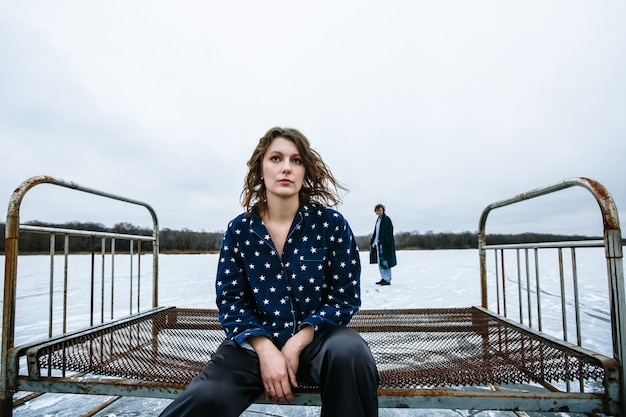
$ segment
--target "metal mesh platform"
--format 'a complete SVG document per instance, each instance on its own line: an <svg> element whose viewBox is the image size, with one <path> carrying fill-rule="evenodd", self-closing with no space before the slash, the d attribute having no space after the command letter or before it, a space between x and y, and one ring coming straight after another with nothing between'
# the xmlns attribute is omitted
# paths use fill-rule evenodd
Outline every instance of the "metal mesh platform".
<svg viewBox="0 0 626 417"><path fill-rule="evenodd" d="M359 312L352 320L351 326L360 332L372 349L381 376L380 387L390 389L537 382L553 382L569 380L602 380L605 375L604 365L597 355L586 355L584 351L519 327L498 318L479 307L450 309L372 310ZM181 309L170 307L122 320L32 347L28 351L31 378L46 369L60 370L62 374L79 373L146 381L169 387L183 388L199 372L225 337L214 310Z"/></svg>

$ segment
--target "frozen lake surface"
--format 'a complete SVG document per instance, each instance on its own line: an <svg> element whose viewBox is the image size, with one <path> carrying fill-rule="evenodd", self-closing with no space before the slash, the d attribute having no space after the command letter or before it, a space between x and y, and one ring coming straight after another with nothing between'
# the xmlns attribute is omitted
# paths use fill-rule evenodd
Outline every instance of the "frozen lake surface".
<svg viewBox="0 0 626 417"><path fill-rule="evenodd" d="M362 309L421 308L464 307L480 304L479 266L477 250L437 250L433 251L398 251L398 266L393 269L392 285L382 287L374 284L379 278L377 266L368 264L367 254L362 252ZM215 308L214 275L216 268L217 254L201 255L160 255L159 304L184 307ZM598 248L577 252L579 286L582 307L583 345L611 357L610 320L606 276L606 265L603 261L603 249ZM26 256L20 258L18 285L18 307L16 329L16 343L23 343L41 338L47 333L49 274L50 260L49 256ZM46 417L79 416L105 398L97 396L46 394L14 410L14 417ZM133 416L138 417L157 416L171 400L126 397L120 399L95 416L104 417ZM542 288L544 330L560 338L561 305L556 296L559 289L558 284L547 284ZM452 410L409 410L381 409L380 417L405 416L515 416L508 412ZM274 416L291 416L298 417L319 416L319 407L302 407L253 405L244 413L243 417ZM71 286L68 291L84 295L79 298L83 301L69 306L69 328L85 327L89 320L85 313L91 299L87 282L83 285ZM90 257L86 255L70 256L70 270L89 271ZM552 267L542 270L542 276L559 276L557 263ZM59 255L55 260L55 275L62 277L63 259ZM147 308L151 302L150 290L142 289L142 305ZM116 268L126 268L128 256L116 255ZM128 314L128 304L121 301L115 309ZM55 297L60 298L62 290L61 284L55 284ZM149 270L150 257L146 257L142 270ZM511 281L510 288L514 288L514 278L507 275L507 281ZM570 414L558 413L540 415L563 416ZM122 292L124 284L121 279L117 285ZM515 266L506 269L515 275ZM55 306L60 309L60 302L55 301ZM490 294L490 304L495 297ZM1 260L4 271L4 256Z"/></svg>

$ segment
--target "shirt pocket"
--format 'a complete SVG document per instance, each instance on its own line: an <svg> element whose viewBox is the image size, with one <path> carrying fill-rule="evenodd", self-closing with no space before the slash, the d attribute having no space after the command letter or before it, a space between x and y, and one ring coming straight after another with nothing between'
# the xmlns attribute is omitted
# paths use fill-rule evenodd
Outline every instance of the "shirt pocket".
<svg viewBox="0 0 626 417"><path fill-rule="evenodd" d="M313 247L305 252L300 254L298 259L299 261L299 270L297 274L297 278L299 282L305 281L310 284L323 282L324 278L324 269L327 258L327 249L324 247Z"/></svg>

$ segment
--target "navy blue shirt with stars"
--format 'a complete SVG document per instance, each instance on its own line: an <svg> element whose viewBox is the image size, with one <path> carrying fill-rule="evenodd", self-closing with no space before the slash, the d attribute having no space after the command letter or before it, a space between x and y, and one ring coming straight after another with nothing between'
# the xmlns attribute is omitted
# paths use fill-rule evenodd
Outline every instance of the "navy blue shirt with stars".
<svg viewBox="0 0 626 417"><path fill-rule="evenodd" d="M316 333L330 326L346 325L360 306L360 278L361 266L357 245L348 223L339 212L313 203L301 204L291 226L281 257L278 253L261 218L255 213L244 213L232 220L223 236L216 281L216 298L220 321L228 339L235 341L238 345L247 345L246 339L252 336L266 336L279 348L304 325L311 325Z"/></svg>

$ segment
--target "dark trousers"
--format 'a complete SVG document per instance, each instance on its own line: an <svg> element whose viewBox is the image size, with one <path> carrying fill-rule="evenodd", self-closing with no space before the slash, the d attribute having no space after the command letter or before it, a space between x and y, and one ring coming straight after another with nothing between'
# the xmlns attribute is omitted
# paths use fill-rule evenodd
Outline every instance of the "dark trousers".
<svg viewBox="0 0 626 417"><path fill-rule="evenodd" d="M320 332L301 354L297 378L299 383L319 386L322 403L321 417L378 417L378 373L369 347L357 332L352 329L341 326L336 326ZM225 341L217 350L203 370L189 385L162 413L160 417L237 417L254 402L263 391L258 358L255 352L238 346L233 341Z"/></svg>

